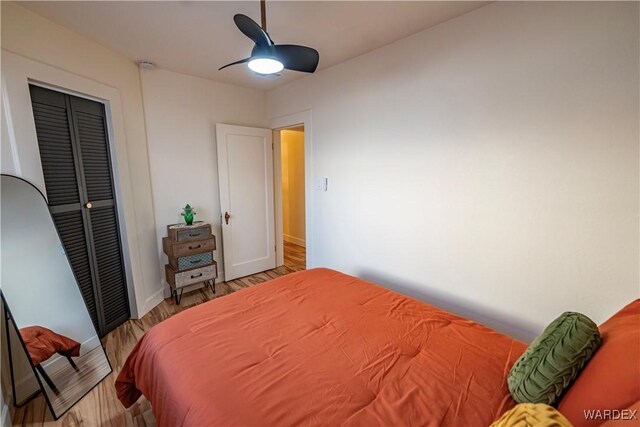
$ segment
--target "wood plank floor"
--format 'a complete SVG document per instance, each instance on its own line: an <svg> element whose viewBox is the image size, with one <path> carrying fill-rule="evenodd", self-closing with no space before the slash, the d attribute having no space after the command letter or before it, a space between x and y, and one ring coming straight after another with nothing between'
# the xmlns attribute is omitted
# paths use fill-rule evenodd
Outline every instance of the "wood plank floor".
<svg viewBox="0 0 640 427"><path fill-rule="evenodd" d="M166 299L142 318L127 321L105 337L103 343L114 371L59 420L54 421L48 411L43 396L39 396L21 408L16 408L13 419L13 426L116 427L152 427L156 425L151 406L145 398L141 397L131 408L125 409L117 399L114 385L116 377L132 348L145 332L155 325L179 312L191 307L208 301L214 298L219 298L241 289L255 285L280 276L305 269L305 248L285 242L285 265L278 268L242 278L217 284L215 297L207 287L183 295L181 306L176 306L171 299Z"/></svg>
<svg viewBox="0 0 640 427"><path fill-rule="evenodd" d="M43 385L55 412L61 414L78 400L84 396L97 382L103 379L108 375L110 370L109 363L101 348L97 347L74 360L78 369L77 371L68 363L62 365L63 368L51 374L50 377L53 382L59 389L65 391L61 393L57 393L51 390L45 381Z"/></svg>

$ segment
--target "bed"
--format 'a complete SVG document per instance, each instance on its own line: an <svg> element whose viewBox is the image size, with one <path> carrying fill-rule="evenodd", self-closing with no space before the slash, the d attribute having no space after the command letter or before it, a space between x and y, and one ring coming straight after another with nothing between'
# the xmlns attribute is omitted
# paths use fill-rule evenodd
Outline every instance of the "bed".
<svg viewBox="0 0 640 427"><path fill-rule="evenodd" d="M143 394L151 403L160 427L232 425L320 425L487 426L515 403L510 397L506 381L511 366L526 348L525 344L471 321L365 281L328 269L315 269L288 275L197 306L176 315L151 329L137 344L126 361L116 381L118 397L127 408Z"/></svg>

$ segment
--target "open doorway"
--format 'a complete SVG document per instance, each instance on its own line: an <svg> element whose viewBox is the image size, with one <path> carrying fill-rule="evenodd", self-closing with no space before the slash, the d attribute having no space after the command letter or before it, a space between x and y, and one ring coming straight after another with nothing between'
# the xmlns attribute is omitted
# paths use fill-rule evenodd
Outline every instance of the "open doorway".
<svg viewBox="0 0 640 427"><path fill-rule="evenodd" d="M280 130L280 155L282 196L281 200L282 218L282 228L281 228L283 243L284 265L294 271L304 270L306 266L305 182L305 138L303 125L292 128Z"/></svg>

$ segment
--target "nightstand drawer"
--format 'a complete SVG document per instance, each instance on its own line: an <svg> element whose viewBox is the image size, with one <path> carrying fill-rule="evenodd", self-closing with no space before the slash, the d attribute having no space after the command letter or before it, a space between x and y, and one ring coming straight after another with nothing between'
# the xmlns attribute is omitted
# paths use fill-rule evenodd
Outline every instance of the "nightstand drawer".
<svg viewBox="0 0 640 427"><path fill-rule="evenodd" d="M177 238L176 240L180 242L184 241L188 241L204 239L211 237L210 227L202 227L197 229L191 230L186 230L177 232Z"/></svg>
<svg viewBox="0 0 640 427"><path fill-rule="evenodd" d="M166 281L175 289L210 280L214 280L217 276L217 266L215 263L204 267L178 272L172 269L170 265L165 265Z"/></svg>
<svg viewBox="0 0 640 427"><path fill-rule="evenodd" d="M183 257L195 254L214 251L216 249L215 236L211 236L210 238L202 240L197 240L178 243L174 242L167 237L163 238L163 250L168 257L175 257L173 258Z"/></svg>
<svg viewBox="0 0 640 427"><path fill-rule="evenodd" d="M204 253L190 255L182 257L175 258L171 257L169 259L169 264L174 270L178 271L182 271L199 267L205 266L213 263L213 252L206 252Z"/></svg>
<svg viewBox="0 0 640 427"><path fill-rule="evenodd" d="M175 242L182 242L205 239L210 238L212 235L210 224L202 222L196 222L192 225L180 224L175 224L167 226L167 232L169 239Z"/></svg>

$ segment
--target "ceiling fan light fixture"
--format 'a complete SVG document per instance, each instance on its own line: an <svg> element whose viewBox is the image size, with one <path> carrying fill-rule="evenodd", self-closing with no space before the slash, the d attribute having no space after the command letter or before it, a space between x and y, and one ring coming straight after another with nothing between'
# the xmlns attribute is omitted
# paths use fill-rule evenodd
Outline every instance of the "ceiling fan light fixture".
<svg viewBox="0 0 640 427"><path fill-rule="evenodd" d="M272 76L277 75L284 69L300 72L311 73L315 72L319 61L319 54L315 49L304 46L288 44L275 44L266 31L265 0L261 0L261 10L262 26L244 14L235 14L233 19L237 27L243 34L254 42L254 46L251 52L251 56L222 66L219 70L235 65L248 63L249 69L262 76Z"/></svg>
<svg viewBox="0 0 640 427"><path fill-rule="evenodd" d="M261 57L252 59L248 63L248 67L253 71L260 74L272 74L280 72L284 69L284 65L279 60L272 58Z"/></svg>

